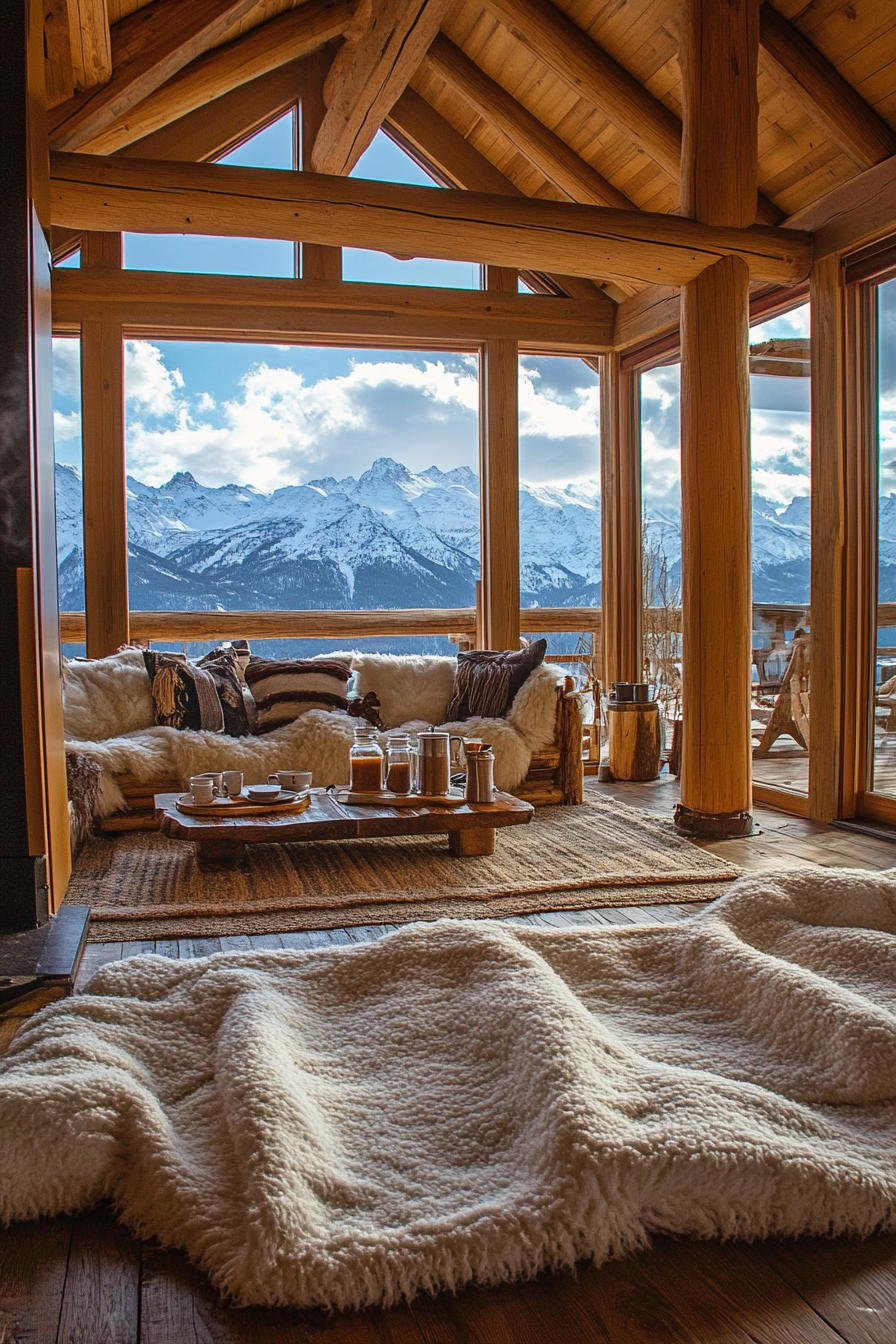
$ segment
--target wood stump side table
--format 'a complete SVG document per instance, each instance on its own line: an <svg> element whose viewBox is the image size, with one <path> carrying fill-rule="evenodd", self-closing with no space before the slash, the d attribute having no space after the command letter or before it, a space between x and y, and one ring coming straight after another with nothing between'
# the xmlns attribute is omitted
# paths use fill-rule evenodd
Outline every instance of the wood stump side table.
<svg viewBox="0 0 896 1344"><path fill-rule="evenodd" d="M535 813L532 805L505 793L497 793L493 804L465 804L459 807L424 806L403 808L382 804L354 807L342 804L322 789L313 789L309 807L301 813L278 815L276 811L260 816L210 818L184 815L176 809L177 793L155 795L155 808L162 813L160 831L171 838L191 841L196 847L197 864L204 872L232 868L247 862L247 845L258 843L285 843L447 833L450 853L456 858L494 853L496 831L505 826L529 823Z"/></svg>
<svg viewBox="0 0 896 1344"><path fill-rule="evenodd" d="M624 701L609 703L607 707L608 737L608 765L614 778L623 781L647 781L655 779L659 773L661 760L661 737L658 702L654 701L643 702Z"/></svg>

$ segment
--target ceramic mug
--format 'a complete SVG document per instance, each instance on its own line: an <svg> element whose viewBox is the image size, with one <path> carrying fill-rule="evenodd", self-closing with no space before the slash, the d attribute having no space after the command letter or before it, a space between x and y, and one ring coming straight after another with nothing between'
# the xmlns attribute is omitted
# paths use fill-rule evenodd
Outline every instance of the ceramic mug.
<svg viewBox="0 0 896 1344"><path fill-rule="evenodd" d="M243 788L243 773L239 771L224 771L222 775L223 792L230 798L238 797L241 793Z"/></svg>
<svg viewBox="0 0 896 1344"><path fill-rule="evenodd" d="M190 777L189 790L194 804L203 805L211 804L218 793L218 790L213 779L207 775Z"/></svg>
<svg viewBox="0 0 896 1344"><path fill-rule="evenodd" d="M220 793L222 789L222 772L201 772L191 778L200 779L207 779L211 781L217 793Z"/></svg>
<svg viewBox="0 0 896 1344"><path fill-rule="evenodd" d="M269 775L267 783L272 784L279 784L280 788L292 791L300 792L311 788L312 776L312 771L279 771Z"/></svg>

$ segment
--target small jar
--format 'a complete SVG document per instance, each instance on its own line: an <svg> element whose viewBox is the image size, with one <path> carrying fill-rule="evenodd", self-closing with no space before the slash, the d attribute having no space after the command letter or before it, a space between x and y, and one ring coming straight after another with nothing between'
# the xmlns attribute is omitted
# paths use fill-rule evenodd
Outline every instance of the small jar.
<svg viewBox="0 0 896 1344"><path fill-rule="evenodd" d="M412 789L412 774L410 748L408 735L403 733L389 734L387 741L386 768L386 787L390 792L400 795L408 795Z"/></svg>
<svg viewBox="0 0 896 1344"><path fill-rule="evenodd" d="M382 790L384 755L377 739L375 730L368 726L357 726L354 731L354 741L350 751L350 788L352 792L378 792Z"/></svg>

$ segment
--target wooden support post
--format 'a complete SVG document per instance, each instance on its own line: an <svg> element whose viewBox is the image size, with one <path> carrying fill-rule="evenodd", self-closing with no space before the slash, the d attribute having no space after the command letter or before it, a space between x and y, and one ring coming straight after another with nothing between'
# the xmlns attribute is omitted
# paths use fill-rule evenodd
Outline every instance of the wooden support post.
<svg viewBox="0 0 896 1344"><path fill-rule="evenodd" d="M480 604L481 608L482 647L494 649L514 649L519 647L520 615L518 392L518 342L497 338L484 342L481 373L480 462L481 518L482 523ZM491 291L515 291L519 282L516 270L488 266L486 270L486 288Z"/></svg>
<svg viewBox="0 0 896 1344"><path fill-rule="evenodd" d="M618 351L602 356L600 396L601 510L602 564L601 602L602 606L602 677L606 689L615 681L640 681L641 670L642 585L641 580L641 496L638 374L621 370Z"/></svg>
<svg viewBox="0 0 896 1344"><path fill-rule="evenodd" d="M845 295L839 257L835 254L815 264L810 281L811 325L811 433L812 439L810 664L812 741L809 783L810 817L825 822L841 815L841 799L845 712L843 697L845 661L848 655L845 637L845 541L847 533L847 482L850 469L846 459L844 399L844 341Z"/></svg>
<svg viewBox="0 0 896 1344"><path fill-rule="evenodd" d="M729 257L709 267L682 289L682 373L681 384L683 667L683 724L681 801L676 810L676 827L681 833L709 838L745 835L752 829L750 700L751 612L750 472L748 327L749 323L749 269L740 258ZM682 13L681 54L684 117L681 178L683 211L703 223L739 227L753 219L756 203L758 0L735 0L723 6L715 0L689 0Z"/></svg>
<svg viewBox="0 0 896 1344"><path fill-rule="evenodd" d="M326 112L323 90L333 59L333 53L328 47L324 47L305 59L302 65L298 136L298 166L305 170L309 165L314 144ZM312 243L300 243L300 276L306 280L342 280L342 248Z"/></svg>
<svg viewBox="0 0 896 1344"><path fill-rule="evenodd" d="M129 640L127 553L127 521L124 444L123 337L121 322L100 317L83 322L81 337L83 515L86 640L88 657L105 657ZM121 266L121 234L85 234L82 243L82 266L114 269Z"/></svg>

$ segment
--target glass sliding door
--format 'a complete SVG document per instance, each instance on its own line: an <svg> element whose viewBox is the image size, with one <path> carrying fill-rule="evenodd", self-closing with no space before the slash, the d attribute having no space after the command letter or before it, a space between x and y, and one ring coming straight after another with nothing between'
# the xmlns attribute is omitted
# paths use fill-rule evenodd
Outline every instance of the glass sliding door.
<svg viewBox="0 0 896 1344"><path fill-rule="evenodd" d="M896 799L896 281L895 277L874 286L876 301L874 318L876 357L873 361L875 391L872 407L872 433L877 442L876 465L877 510L875 620L870 705L869 742L869 785L872 792Z"/></svg>
<svg viewBox="0 0 896 1344"><path fill-rule="evenodd" d="M809 690L810 574L811 550L810 513L810 354L809 307L808 303L750 328L752 502L753 663L752 698L753 779L756 784L808 794L810 761Z"/></svg>

